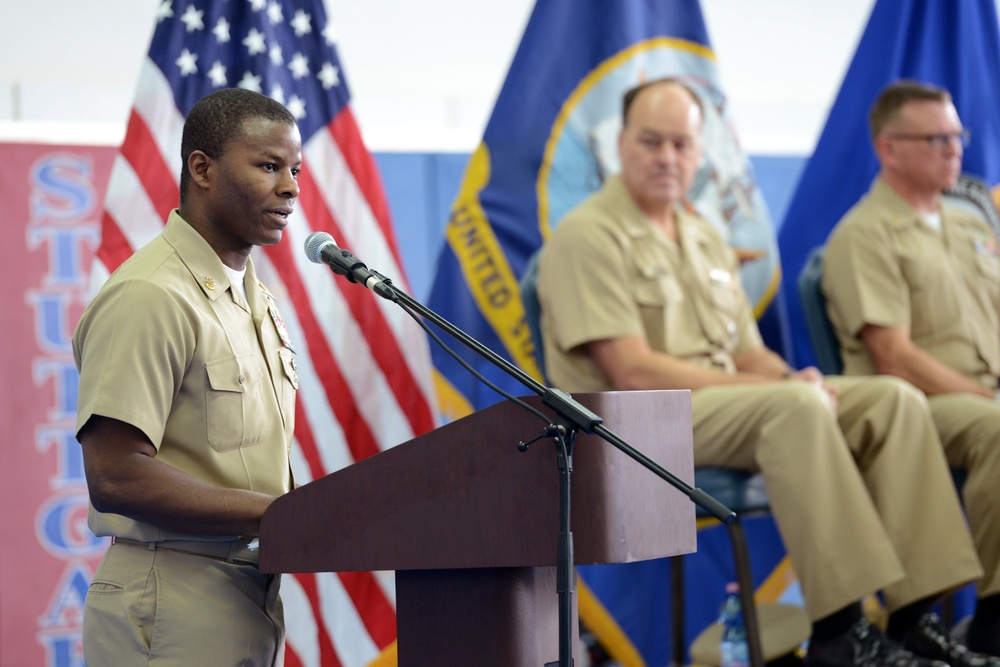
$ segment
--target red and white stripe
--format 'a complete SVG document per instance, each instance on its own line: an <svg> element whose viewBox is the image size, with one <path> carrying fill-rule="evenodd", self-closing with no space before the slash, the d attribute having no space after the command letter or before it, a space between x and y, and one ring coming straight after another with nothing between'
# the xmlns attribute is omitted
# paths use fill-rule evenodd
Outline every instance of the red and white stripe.
<svg viewBox="0 0 1000 667"><path fill-rule="evenodd" d="M298 351L300 386L292 463L297 483L304 484L434 428L431 368L424 332L400 308L308 261L302 249L305 237L317 229L331 233L341 247L348 248L405 290L407 286L380 179L348 107L303 146L304 162L300 180L301 195L281 244L253 252L258 274L276 297L290 335ZM176 109L170 87L154 63L147 59L142 69L137 95L124 142L113 168L102 221L102 243L97 254L97 275L105 275L160 232L168 215L179 203L180 141L183 119ZM285 576L283 591L288 632L286 665L362 667L373 659L395 639L395 602L392 576L385 572Z"/></svg>

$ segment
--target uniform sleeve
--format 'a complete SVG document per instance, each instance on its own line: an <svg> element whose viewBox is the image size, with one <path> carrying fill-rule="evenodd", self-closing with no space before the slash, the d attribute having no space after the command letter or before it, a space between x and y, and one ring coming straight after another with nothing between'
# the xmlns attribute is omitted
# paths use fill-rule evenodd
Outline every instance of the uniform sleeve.
<svg viewBox="0 0 1000 667"><path fill-rule="evenodd" d="M604 229L585 229L584 220L565 221L545 246L539 260L539 279L537 288L545 328L562 350L569 351L588 342L644 334L641 316L628 287L629 283L623 245L611 232Z"/></svg>
<svg viewBox="0 0 1000 667"><path fill-rule="evenodd" d="M910 291L900 266L895 257L888 228L874 221L870 224L860 224L856 221L838 228L827 242L823 271L822 289L827 299L828 314L834 326L850 337L855 338L860 330L867 324L889 327L910 327Z"/></svg>
<svg viewBox="0 0 1000 667"><path fill-rule="evenodd" d="M110 417L132 425L142 430L158 450L167 420L195 345L195 332L182 304L163 288L150 281L131 281L111 286L100 293L85 313L74 337L74 350L80 375L76 433L95 415Z"/></svg>

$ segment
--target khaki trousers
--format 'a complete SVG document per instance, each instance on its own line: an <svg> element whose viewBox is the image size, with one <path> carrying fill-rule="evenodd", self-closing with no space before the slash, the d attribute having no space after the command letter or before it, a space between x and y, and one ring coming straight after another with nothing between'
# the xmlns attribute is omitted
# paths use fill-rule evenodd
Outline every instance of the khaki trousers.
<svg viewBox="0 0 1000 667"><path fill-rule="evenodd" d="M1000 404L993 400L966 394L948 394L928 398L932 416L950 466L967 470L967 478L962 492L967 516L985 574L977 587L980 597L1000 593L1000 493L996 490L1000 479Z"/></svg>
<svg viewBox="0 0 1000 667"><path fill-rule="evenodd" d="M799 579L810 618L818 620L880 590L890 611L980 578L982 573L924 395L905 382L889 377L865 378L828 377L827 384L838 390L838 404L835 415L819 387L796 381L704 388L693 392L694 465L717 465L763 472L773 515Z"/></svg>
<svg viewBox="0 0 1000 667"><path fill-rule="evenodd" d="M280 575L261 574L255 566L161 548L150 550L146 545L118 542L109 547L93 579L84 604L83 641L85 662L92 667L119 665L148 665L154 667L190 667L195 665L273 667L280 667L284 660L284 631L283 612L279 595Z"/></svg>

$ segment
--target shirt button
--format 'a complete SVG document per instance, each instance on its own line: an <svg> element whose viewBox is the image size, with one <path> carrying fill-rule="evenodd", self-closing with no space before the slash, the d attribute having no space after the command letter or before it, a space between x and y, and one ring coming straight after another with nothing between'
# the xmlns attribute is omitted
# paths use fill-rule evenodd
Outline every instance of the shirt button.
<svg viewBox="0 0 1000 667"><path fill-rule="evenodd" d="M242 374L238 376L238 381L240 384L244 384L245 380L244 374L243 376Z"/></svg>

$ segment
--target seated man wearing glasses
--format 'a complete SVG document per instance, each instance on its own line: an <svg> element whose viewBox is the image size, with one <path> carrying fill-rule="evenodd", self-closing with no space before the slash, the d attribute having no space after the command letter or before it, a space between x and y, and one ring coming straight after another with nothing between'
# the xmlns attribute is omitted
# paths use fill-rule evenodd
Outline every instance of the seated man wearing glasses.
<svg viewBox="0 0 1000 667"><path fill-rule="evenodd" d="M892 374L909 381L925 393L950 465L969 472L963 491L968 519L985 573L979 584L977 610L970 625L966 643L974 651L1000 656L1000 497L996 490L1000 474L1000 406L995 397L1000 376L1000 265L997 240L985 221L942 204L942 193L954 185L960 174L963 150L969 139L947 90L903 80L891 85L881 93L870 113L870 130L881 169L868 194L839 222L827 243L822 288L828 300L827 310L839 340L846 375ZM920 494L920 483L914 479L914 494Z"/></svg>

